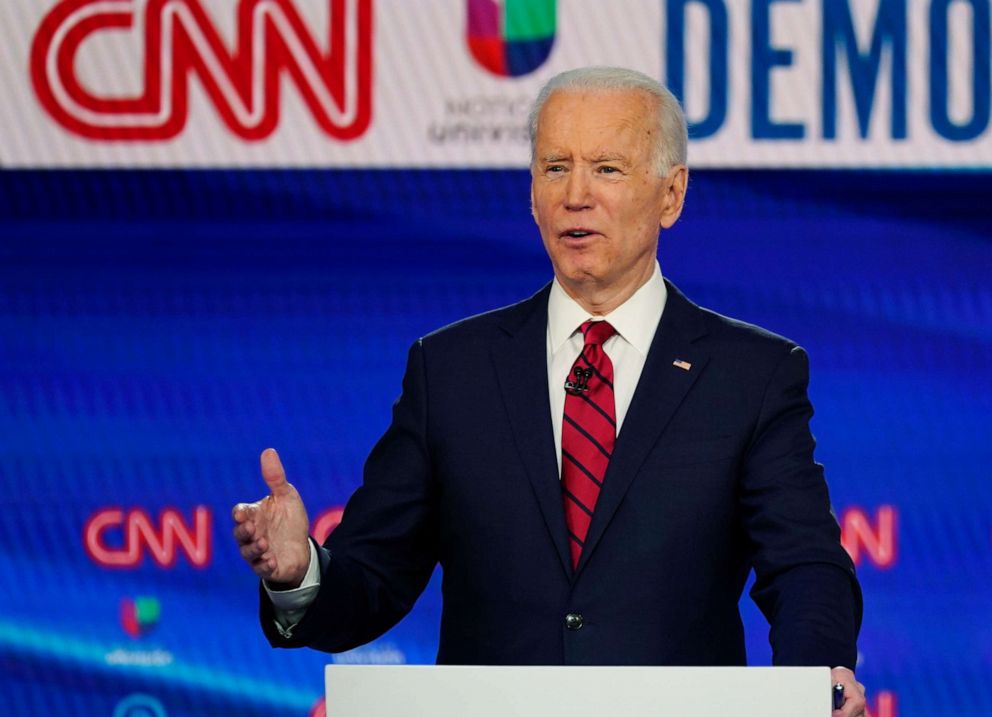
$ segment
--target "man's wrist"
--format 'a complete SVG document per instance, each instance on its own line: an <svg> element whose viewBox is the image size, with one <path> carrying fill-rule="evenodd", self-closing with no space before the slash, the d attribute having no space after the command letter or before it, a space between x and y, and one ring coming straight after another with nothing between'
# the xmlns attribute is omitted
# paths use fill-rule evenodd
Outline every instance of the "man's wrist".
<svg viewBox="0 0 992 717"><path fill-rule="evenodd" d="M305 574L296 583L265 581L268 589L274 592L283 592L299 588L302 584L305 578Z"/></svg>
<svg viewBox="0 0 992 717"><path fill-rule="evenodd" d="M309 553L308 566L306 571L298 583L282 583L263 580L263 584L270 597L273 593L290 596L297 591L301 591L307 588L319 587L320 581L320 572L318 555L315 543L312 539L308 539L308 547Z"/></svg>

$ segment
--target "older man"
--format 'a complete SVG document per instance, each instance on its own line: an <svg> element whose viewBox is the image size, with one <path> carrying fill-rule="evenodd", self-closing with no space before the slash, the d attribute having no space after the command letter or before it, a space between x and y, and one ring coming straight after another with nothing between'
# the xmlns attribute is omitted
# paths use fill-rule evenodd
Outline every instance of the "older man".
<svg viewBox="0 0 992 717"><path fill-rule="evenodd" d="M687 184L685 119L670 92L640 73L614 68L587 68L557 75L541 92L532 115L532 210L554 270L554 281L527 301L446 327L414 343L391 425L368 458L363 484L350 499L342 523L321 548L308 539L306 512L273 450L262 453L262 474L272 494L233 510L242 555L263 580L262 626L273 645L344 651L380 636L408 612L438 562L444 567L439 663L738 665L746 662L738 602L750 569L757 574L752 596L768 618L775 664L828 665L848 690L844 716L863 711L863 690L853 677L862 602L851 562L842 547L808 426L807 361L803 350L784 338L697 307L662 277L656 257L659 234L680 216Z"/></svg>

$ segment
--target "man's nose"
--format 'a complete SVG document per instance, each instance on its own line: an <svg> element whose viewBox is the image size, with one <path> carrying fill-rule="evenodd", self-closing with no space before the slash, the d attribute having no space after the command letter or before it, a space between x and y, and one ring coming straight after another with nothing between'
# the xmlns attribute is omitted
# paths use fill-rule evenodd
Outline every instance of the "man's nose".
<svg viewBox="0 0 992 717"><path fill-rule="evenodd" d="M588 208L592 205L591 188L589 178L586 172L581 169L576 169L569 173L566 186L565 197L565 207L570 210L579 210Z"/></svg>

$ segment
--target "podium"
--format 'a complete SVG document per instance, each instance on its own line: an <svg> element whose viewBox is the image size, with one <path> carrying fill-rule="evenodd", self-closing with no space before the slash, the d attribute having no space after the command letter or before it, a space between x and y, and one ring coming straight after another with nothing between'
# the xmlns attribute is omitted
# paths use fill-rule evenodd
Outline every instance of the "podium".
<svg viewBox="0 0 992 717"><path fill-rule="evenodd" d="M825 667L666 667L380 666L328 665L325 669L326 717L831 717L831 671Z"/></svg>

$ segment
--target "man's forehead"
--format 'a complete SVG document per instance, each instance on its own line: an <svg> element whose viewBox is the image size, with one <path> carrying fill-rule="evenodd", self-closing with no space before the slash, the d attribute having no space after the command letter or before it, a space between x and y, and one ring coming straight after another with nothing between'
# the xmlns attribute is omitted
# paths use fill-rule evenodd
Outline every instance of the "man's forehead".
<svg viewBox="0 0 992 717"><path fill-rule="evenodd" d="M552 94L540 112L537 129L538 139L549 139L557 135L571 132L580 129L593 132L622 133L650 131L652 112L647 96L643 91L619 90L568 91L559 90Z"/></svg>
<svg viewBox="0 0 992 717"><path fill-rule="evenodd" d="M606 159L628 157L638 153L645 143L650 144L654 127L649 114L638 105L619 106L599 98L598 102L571 102L565 105L546 105L539 122L535 139L535 155L540 158L556 155L569 155L579 153L586 159Z"/></svg>
<svg viewBox="0 0 992 717"><path fill-rule="evenodd" d="M562 106L567 106L570 113L578 111L584 114L611 114L623 111L639 116L650 115L652 107L652 96L640 89L587 88L562 88L554 91L547 99L540 114L541 118L547 114L554 114L561 110Z"/></svg>

